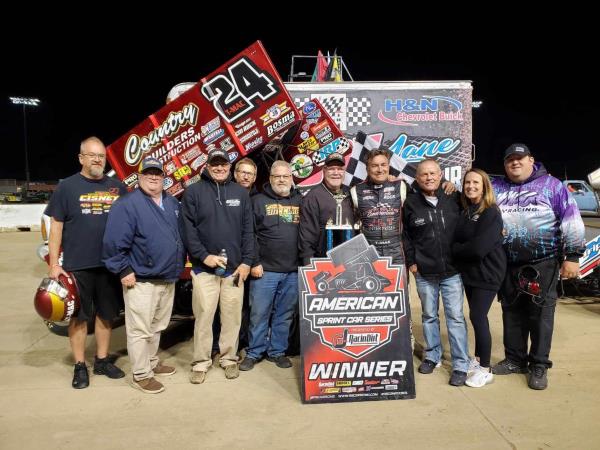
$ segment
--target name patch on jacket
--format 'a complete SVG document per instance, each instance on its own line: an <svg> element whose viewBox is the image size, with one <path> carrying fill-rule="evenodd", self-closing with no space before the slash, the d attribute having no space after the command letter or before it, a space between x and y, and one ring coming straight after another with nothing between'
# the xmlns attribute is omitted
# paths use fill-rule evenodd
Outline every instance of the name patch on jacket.
<svg viewBox="0 0 600 450"><path fill-rule="evenodd" d="M421 226L425 225L425 219L423 218L416 218L414 221L414 225L417 226Z"/></svg>

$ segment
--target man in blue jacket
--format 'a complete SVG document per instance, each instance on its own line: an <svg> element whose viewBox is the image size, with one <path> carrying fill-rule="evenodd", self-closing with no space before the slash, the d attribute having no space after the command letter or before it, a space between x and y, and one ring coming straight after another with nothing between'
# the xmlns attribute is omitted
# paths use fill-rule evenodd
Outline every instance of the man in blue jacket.
<svg viewBox="0 0 600 450"><path fill-rule="evenodd" d="M113 206L109 215L103 241L103 262L110 271L120 276L124 295L128 355L131 359L134 386L146 393L161 393L165 388L153 375L172 375L177 370L161 363L157 355L161 331L168 326L172 309L176 282L184 269L185 252L181 234L181 218L179 201L163 191L164 172L161 161L148 157L140 164L138 177L139 188L119 199Z"/></svg>
<svg viewBox="0 0 600 450"><path fill-rule="evenodd" d="M237 353L244 285L254 259L253 217L248 191L231 180L229 154L221 149L214 149L209 153L207 163L202 175L202 181L191 185L184 194L182 205L185 243L192 263L192 279L193 285L192 306L195 316L194 349L190 382L198 385L205 381L206 373L212 364L211 353L213 337L212 324L218 304L220 309L221 329L219 341L220 355L220 365L224 369L226 378L233 379L239 377ZM226 251L227 259L219 255L222 249ZM221 275L215 268L226 269Z"/></svg>

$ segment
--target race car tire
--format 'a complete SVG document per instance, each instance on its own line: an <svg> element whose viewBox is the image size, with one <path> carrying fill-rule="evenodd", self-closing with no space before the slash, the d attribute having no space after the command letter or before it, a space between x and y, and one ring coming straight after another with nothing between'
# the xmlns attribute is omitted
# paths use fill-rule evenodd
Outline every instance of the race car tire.
<svg viewBox="0 0 600 450"><path fill-rule="evenodd" d="M368 292L369 294L373 294L379 292L381 288L381 284L380 280L373 276L367 276L362 282L364 290Z"/></svg>

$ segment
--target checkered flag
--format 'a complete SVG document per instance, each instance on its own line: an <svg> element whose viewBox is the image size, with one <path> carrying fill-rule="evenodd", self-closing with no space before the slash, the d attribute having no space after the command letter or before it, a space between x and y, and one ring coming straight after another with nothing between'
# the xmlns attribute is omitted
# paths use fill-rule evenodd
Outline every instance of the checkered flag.
<svg viewBox="0 0 600 450"><path fill-rule="evenodd" d="M343 106L344 101L346 97L340 96L333 97L327 97L319 98L319 100L329 115L333 117L335 114L340 112Z"/></svg>
<svg viewBox="0 0 600 450"><path fill-rule="evenodd" d="M363 97L359 98L347 98L347 124L348 128L353 127L367 126L371 125L371 118L370 114L371 102L369 98Z"/></svg>
<svg viewBox="0 0 600 450"><path fill-rule="evenodd" d="M345 94L317 94L310 97L294 97L294 104L299 108L312 99L318 99L339 128L344 131L351 127L367 126L371 124L371 117L370 113L371 101L368 97L349 97Z"/></svg>
<svg viewBox="0 0 600 450"><path fill-rule="evenodd" d="M380 143L371 136L367 136L364 132L359 131L353 141L353 150L348 162L345 175L344 184L350 187L363 181L367 178L367 158L369 151L380 148ZM416 170L414 166L410 165L396 154L392 154L390 162L390 175L397 177L402 177L410 186L413 182L416 174Z"/></svg>

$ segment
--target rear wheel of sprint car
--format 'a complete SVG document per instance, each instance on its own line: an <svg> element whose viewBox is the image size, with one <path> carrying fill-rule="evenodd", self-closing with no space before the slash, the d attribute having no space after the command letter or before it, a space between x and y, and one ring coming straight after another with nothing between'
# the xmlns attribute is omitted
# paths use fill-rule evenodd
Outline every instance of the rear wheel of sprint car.
<svg viewBox="0 0 600 450"><path fill-rule="evenodd" d="M321 280L323 281L318 282L316 286L318 292L320 293L324 293L328 290L329 286L327 282L325 280Z"/></svg>
<svg viewBox="0 0 600 450"><path fill-rule="evenodd" d="M380 290L381 286L381 282L374 276L367 276L363 281L363 285L365 290L370 294L372 294L376 293Z"/></svg>

